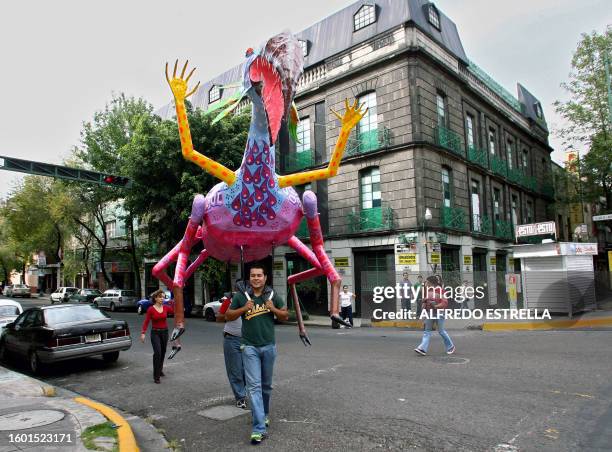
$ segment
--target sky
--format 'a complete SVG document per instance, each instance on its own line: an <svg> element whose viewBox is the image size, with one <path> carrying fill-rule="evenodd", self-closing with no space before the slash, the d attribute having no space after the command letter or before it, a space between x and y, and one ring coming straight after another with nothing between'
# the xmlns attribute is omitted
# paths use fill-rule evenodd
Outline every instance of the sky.
<svg viewBox="0 0 612 452"><path fill-rule="evenodd" d="M192 80L208 80L241 62L246 48L255 47L272 35L285 29L298 32L354 2L345 0L262 0L255 2L228 0L219 3L187 0L175 3L137 0L128 1L22 0L5 4L0 19L2 67L0 71L0 98L4 106L0 111L0 155L60 164L79 143L83 122L91 120L95 112L103 110L115 92L144 98L157 108L169 102L172 97L163 75L164 62L188 58L198 69ZM437 7L456 23L466 54L498 82L516 96L516 83L520 82L541 101L550 130L562 123L555 113L552 102L568 98L559 85L568 78L571 58L582 33L596 30L601 34L612 21L612 9L608 0L436 0ZM21 176L17 173L0 170L0 197L7 196ZM555 150L552 158L560 163L564 155L560 140L551 134L550 143Z"/></svg>

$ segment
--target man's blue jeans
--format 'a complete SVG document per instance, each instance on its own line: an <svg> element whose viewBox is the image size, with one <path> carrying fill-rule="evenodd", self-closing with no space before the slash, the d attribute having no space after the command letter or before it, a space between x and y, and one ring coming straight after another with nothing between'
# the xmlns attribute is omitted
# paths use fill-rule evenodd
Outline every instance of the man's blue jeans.
<svg viewBox="0 0 612 452"><path fill-rule="evenodd" d="M243 360L241 348L241 337L226 335L224 338L224 343L223 347L226 370L229 382L236 400L240 400L246 397L245 379L244 375Z"/></svg>
<svg viewBox="0 0 612 452"><path fill-rule="evenodd" d="M422 341L418 348L426 352L427 352L429 345L430 339L432 332L434 319L424 319L425 329ZM451 349L453 345L453 343L450 337L444 328L445 318L439 318L436 320L438 323L438 331L444 342L447 351Z"/></svg>
<svg viewBox="0 0 612 452"><path fill-rule="evenodd" d="M249 395L252 414L252 432L257 433L262 433L266 432L265 419L269 412L270 399L272 388L273 367L276 356L276 347L274 343L266 346L258 347L244 345L242 350L243 356L243 362L245 373L247 391Z"/></svg>

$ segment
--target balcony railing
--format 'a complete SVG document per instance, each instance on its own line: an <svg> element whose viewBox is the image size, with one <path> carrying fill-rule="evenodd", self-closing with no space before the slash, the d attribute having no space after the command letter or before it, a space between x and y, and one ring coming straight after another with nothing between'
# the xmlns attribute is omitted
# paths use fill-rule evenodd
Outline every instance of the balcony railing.
<svg viewBox="0 0 612 452"><path fill-rule="evenodd" d="M490 163L491 167L491 170L496 174L500 175L504 177L507 177L507 167L506 162L502 159L495 155L491 155Z"/></svg>
<svg viewBox="0 0 612 452"><path fill-rule="evenodd" d="M480 149L470 146L468 149L468 160L484 168L488 168L487 154L487 150Z"/></svg>
<svg viewBox="0 0 612 452"><path fill-rule="evenodd" d="M348 217L349 221L349 230L351 233L376 230L388 230L393 228L393 210L389 207L374 207L376 208L364 209L356 213L350 213Z"/></svg>
<svg viewBox="0 0 612 452"><path fill-rule="evenodd" d="M285 156L285 171L288 172L298 171L312 166L314 165L314 151L309 149L299 152L291 153Z"/></svg>
<svg viewBox="0 0 612 452"><path fill-rule="evenodd" d="M531 176L525 176L524 179L524 187L532 191L536 192L537 190L537 181L535 177Z"/></svg>
<svg viewBox="0 0 612 452"><path fill-rule="evenodd" d="M525 177L523 172L522 169L518 168L509 168L507 171L507 176L510 181L520 185L525 185L524 180Z"/></svg>
<svg viewBox="0 0 612 452"><path fill-rule="evenodd" d="M488 235L492 235L492 225L491 221L489 217L485 215L472 214L472 232L478 234Z"/></svg>
<svg viewBox="0 0 612 452"><path fill-rule="evenodd" d="M308 230L306 217L303 217L297 230L295 234L296 237L301 238L309 238L309 232Z"/></svg>
<svg viewBox="0 0 612 452"><path fill-rule="evenodd" d="M461 140L459 135L451 130L441 126L437 126L435 129L435 142L437 145L449 150L455 154L461 156L465 155L462 148L461 144Z"/></svg>
<svg viewBox="0 0 612 452"><path fill-rule="evenodd" d="M389 146L391 141L390 136L390 130L386 127L378 127L380 128L364 132L359 133L354 137L350 137L347 142L345 153L346 156L352 156L372 152Z"/></svg>
<svg viewBox="0 0 612 452"><path fill-rule="evenodd" d="M441 225L446 228L462 230L466 230L465 217L465 211L461 208L454 208L450 207L442 206L441 211Z"/></svg>
<svg viewBox="0 0 612 452"><path fill-rule="evenodd" d="M549 182L543 182L541 183L540 184L540 192L545 196L551 199L553 199L555 194L554 186Z"/></svg>
<svg viewBox="0 0 612 452"><path fill-rule="evenodd" d="M512 223L502 220L495 220L495 236L502 239L511 240L513 239L513 227Z"/></svg>

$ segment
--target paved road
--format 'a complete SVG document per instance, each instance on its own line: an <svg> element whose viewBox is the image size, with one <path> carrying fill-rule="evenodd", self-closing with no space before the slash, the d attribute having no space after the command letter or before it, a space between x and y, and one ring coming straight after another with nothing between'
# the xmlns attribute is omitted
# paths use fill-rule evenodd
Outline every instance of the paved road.
<svg viewBox="0 0 612 452"><path fill-rule="evenodd" d="M392 329L365 328L352 330L310 329L313 348L306 349L298 339L295 327L281 326L277 328L278 351L272 407L271 437L260 447L278 450L373 450L540 451L612 450L612 366L611 331L576 331L485 333L478 331L453 331L457 354L445 356L440 338L434 337L429 356L421 357L412 352L419 339L419 333ZM221 325L190 318L181 354L167 364L162 385L152 384L151 345L137 342L112 366L94 358L65 363L52 369L45 379L49 382L152 420L187 451L216 450L242 450L246 445L251 423L249 414L224 421L214 421L197 414L206 408L231 403L232 398L225 375L222 351ZM134 313L112 314L129 322L133 338L137 338L142 318Z"/></svg>

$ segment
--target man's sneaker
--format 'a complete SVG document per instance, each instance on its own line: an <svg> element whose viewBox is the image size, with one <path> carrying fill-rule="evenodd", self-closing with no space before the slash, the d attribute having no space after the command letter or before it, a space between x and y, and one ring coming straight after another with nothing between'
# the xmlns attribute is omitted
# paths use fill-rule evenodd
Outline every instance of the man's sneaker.
<svg viewBox="0 0 612 452"><path fill-rule="evenodd" d="M270 423L270 419L267 415L265 418L265 426L268 427L269 427Z"/></svg>
<svg viewBox="0 0 612 452"><path fill-rule="evenodd" d="M454 345L449 349L448 349L446 353L449 355L453 354L455 351L455 347Z"/></svg>
<svg viewBox="0 0 612 452"><path fill-rule="evenodd" d="M263 439L264 438L262 433L258 433L254 432L255 433L252 433L250 438L251 444L256 445L260 444Z"/></svg>
<svg viewBox="0 0 612 452"><path fill-rule="evenodd" d="M236 407L239 408L243 409L247 409L247 406L246 401L244 398L236 401Z"/></svg>
<svg viewBox="0 0 612 452"><path fill-rule="evenodd" d="M415 348L414 351L418 354L424 356L426 356L426 352L423 350L419 348Z"/></svg>

